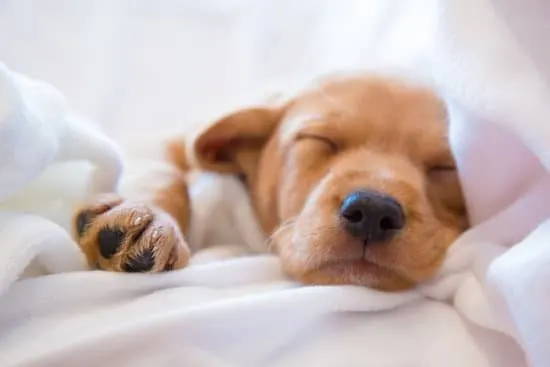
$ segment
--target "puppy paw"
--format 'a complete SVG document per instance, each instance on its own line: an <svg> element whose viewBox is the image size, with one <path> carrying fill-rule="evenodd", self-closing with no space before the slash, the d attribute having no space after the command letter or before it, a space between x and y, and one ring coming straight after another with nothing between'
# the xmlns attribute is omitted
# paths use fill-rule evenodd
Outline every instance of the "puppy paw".
<svg viewBox="0 0 550 367"><path fill-rule="evenodd" d="M125 272L158 272L181 268L187 264L190 256L190 251L175 221L167 214L160 210L142 203L127 201L113 194L106 194L98 197L78 211L74 219L75 234L78 243L85 254L90 266L105 270Z"/></svg>

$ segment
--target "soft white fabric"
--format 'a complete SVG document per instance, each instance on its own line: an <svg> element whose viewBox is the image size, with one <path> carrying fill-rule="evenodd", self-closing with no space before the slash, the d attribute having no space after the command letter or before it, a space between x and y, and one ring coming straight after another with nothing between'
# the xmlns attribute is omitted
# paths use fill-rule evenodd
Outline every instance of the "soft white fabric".
<svg viewBox="0 0 550 367"><path fill-rule="evenodd" d="M0 157L0 173L0 201L4 200L41 174L45 168L53 163L74 160L88 160L95 164L96 169L91 179L90 193L110 191L116 186L121 169L121 161L119 152L114 144L82 120L68 112L64 99L59 92L46 83L32 80L20 74L10 71L4 64L0 63Z"/></svg>
<svg viewBox="0 0 550 367"><path fill-rule="evenodd" d="M1 234L0 279L0 295L26 270L35 272L39 269L52 273L84 268L82 258L66 230L59 225L69 225L73 204L80 198L101 192L110 192L116 188L122 165L118 148L112 142L82 120L67 111L63 97L52 87L11 71L0 62L0 157L0 230ZM32 261L34 269L26 269Z"/></svg>
<svg viewBox="0 0 550 367"><path fill-rule="evenodd" d="M484 366L513 367L550 365L549 304L549 216L548 137L550 52L543 42L550 7L542 1L529 0L520 2L479 0L443 1L432 0L424 2L347 2L342 11L326 15L321 27L313 22L320 19L318 12L307 24L329 48L333 63L377 67L390 65L434 83L449 103L452 145L457 158L474 227L453 245L440 275L430 283L409 292L388 294L358 287L308 287L296 285L281 274L276 258L266 255L240 258L193 265L181 271L157 275L117 274L101 272L64 272L52 265L44 271L56 273L12 282L18 267L0 268L5 289L0 299L0 365L158 365L225 366L292 365L451 366ZM37 239L27 239L9 223L21 223L30 218L6 214L0 230L6 238L23 239L22 249L33 247L25 254L40 253ZM45 242L70 245L58 227L51 227L51 236L44 236ZM255 11L273 12L273 6L263 2ZM296 5L296 14L307 14L307 5ZM256 34L274 29L268 21Z"/></svg>

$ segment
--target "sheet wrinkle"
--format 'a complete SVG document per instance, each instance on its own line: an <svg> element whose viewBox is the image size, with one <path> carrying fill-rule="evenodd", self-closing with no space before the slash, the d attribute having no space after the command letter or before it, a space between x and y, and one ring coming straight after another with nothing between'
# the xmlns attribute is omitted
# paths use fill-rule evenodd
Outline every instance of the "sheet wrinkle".
<svg viewBox="0 0 550 367"><path fill-rule="evenodd" d="M194 207L193 243L208 242L208 256L183 270L152 276L83 271L82 258L66 231L71 203L93 191L106 190L116 184L121 166L118 147L89 124L67 112L59 93L1 67L0 102L0 242L0 366L113 364L143 366L172 364L206 366L299 366L308 365L438 366L513 367L550 365L550 328L542 327L548 323L550 251L548 168L550 143L548 70L541 67L540 54L516 34L522 26L530 29L523 34L542 34L544 17L528 18L538 2L517 3L467 0L453 3L434 0L419 12L411 0L390 5L373 2L342 2L340 11L331 14L329 2L316 1L317 12L302 4L283 31L270 3L239 8L240 20L253 13L262 22L234 22L235 28L224 59L234 74L224 80L209 63L179 65L182 59L163 57L179 67L158 63L174 73L168 93L166 111L156 110L153 96L138 114L121 108L112 118L164 120L181 113L182 99L198 109L185 115L212 113L218 103L213 96L206 107L195 103L202 89L197 87L190 95L173 85L193 85L197 68L212 69L212 74L200 77L218 84L221 98L242 92L240 87L266 83L270 74L299 85L306 75L351 65L420 79L434 85L449 105L450 138L474 225L450 247L445 263L435 278L411 291L391 294L352 286L302 286L285 277L275 255L233 257L239 251L216 251L227 243L253 253L265 250L248 198L235 179L215 175L197 176L190 189L198 197L211 190L210 203ZM203 220L214 207L230 217L214 230ZM274 34L280 35L279 54L257 43ZM57 165L75 159L90 159L96 170ZM29 263L37 267L34 278L18 278ZM302 11L312 17L309 32L300 32L303 22ZM130 93L121 96L120 106L137 106ZM133 68L153 59L135 52ZM511 27L502 13L525 18ZM143 80L162 92L158 79L143 75ZM142 16L160 27L159 13ZM131 84L132 68L118 78ZM290 3L282 2L280 12L290 11ZM291 55L295 71L285 71ZM334 25L350 23L337 34ZM233 194L229 201L222 194L227 188ZM55 195L66 198L62 203L52 199ZM423 29L422 36L412 34L414 29ZM40 131L40 123L54 128ZM20 145L33 148L21 153ZM204 83L205 92L215 84ZM311 41L309 48L297 47Z"/></svg>

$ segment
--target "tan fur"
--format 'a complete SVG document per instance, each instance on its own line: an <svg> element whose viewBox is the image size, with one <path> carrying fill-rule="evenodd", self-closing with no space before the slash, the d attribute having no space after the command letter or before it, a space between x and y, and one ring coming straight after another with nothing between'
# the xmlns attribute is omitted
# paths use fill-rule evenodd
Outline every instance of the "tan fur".
<svg viewBox="0 0 550 367"><path fill-rule="evenodd" d="M149 271L155 272L184 267L187 263L190 255L187 246L182 246L183 240L177 226L173 223L172 219L160 210L144 203L126 202L115 195L107 195L94 199L92 206L86 209L95 216L89 228L79 240L79 245L85 254L90 266L105 270L116 271L125 271L124 267L129 261L138 257L147 249L151 249L155 257L155 264ZM98 232L107 228L121 230L127 235L117 252L112 258L107 259L101 256L98 249Z"/></svg>
<svg viewBox="0 0 550 367"><path fill-rule="evenodd" d="M168 143L166 154L168 161L173 163L177 169L172 172L172 177L164 187L154 193L153 203L164 210L176 220L183 233L188 231L190 215L190 200L187 188L186 173L191 169L186 157L185 147L182 139Z"/></svg>
<svg viewBox="0 0 550 367"><path fill-rule="evenodd" d="M441 264L448 246L467 226L465 209L458 179L448 144L445 110L438 98L429 90L410 86L394 80L365 76L328 80L278 107L257 107L237 111L215 122L198 136L193 149L201 169L238 174L244 179L259 219L281 259L283 267L290 276L307 283L322 284L354 284L389 290L408 288L431 277ZM186 231L191 214L184 175L189 166L183 146L177 142L168 144L168 157L172 168L151 172L160 184L151 192L138 195L137 201L123 201L116 197L98 198L78 213L90 212L92 218L79 242L90 263L109 270L123 271L125 262L146 249L155 249L155 264L150 272L185 266L190 253L179 231ZM344 230L339 220L338 211L344 197L357 189L375 190L394 197L404 209L407 226L395 237L386 243L364 246ZM114 257L108 260L98 254L98 231L106 227L124 228L128 236ZM155 228L162 230L161 241L151 238ZM138 229L133 227L136 216L144 218ZM139 239L132 240L134 233L140 233Z"/></svg>
<svg viewBox="0 0 550 367"><path fill-rule="evenodd" d="M185 137L178 137L178 139L171 140L167 143L166 148L165 155L168 161L172 163L182 172L186 172L190 170L190 164L188 161L185 146L183 142Z"/></svg>
<svg viewBox="0 0 550 367"><path fill-rule="evenodd" d="M257 213L266 232L273 233L273 243L281 258L284 269L293 277L308 283L335 284L358 284L384 289L399 289L409 287L432 276L442 262L447 247L466 227L465 209L452 157L448 146L444 107L431 91L413 87L391 80L367 76L331 80L294 99L281 110L271 110L267 106L255 121L238 120L239 111L229 120L223 119L223 128L217 129L216 124L199 137L198 159L209 169L217 169L218 150L229 149L223 144L225 133L240 144L231 147L233 154L224 157L221 171L230 166L237 172L245 174ZM363 247L341 228L337 213L344 196L357 189L370 189L388 194L399 200L405 211L407 224L400 234L388 243ZM280 116L276 128L267 129L263 136L257 135L257 126L274 125L272 120L261 120L261 116ZM236 163L242 150L258 159L248 163L248 170ZM248 129L254 129L254 141L247 145ZM216 136L215 143L209 145L211 135Z"/></svg>
<svg viewBox="0 0 550 367"><path fill-rule="evenodd" d="M189 262L190 251L183 235L189 227L190 205L186 180L186 174L189 169L184 153L185 149L181 140L168 143L166 151L167 164L154 165L151 171L139 176L138 181L153 181L141 186L142 182L133 182L134 189L129 197L122 198L115 194L100 195L78 209L75 216L75 236L91 267L114 271L127 271L128 264L140 258L148 250L154 255L154 265L146 271L155 272L182 268ZM124 238L114 255L109 258L101 257L99 232L106 229L124 232ZM78 221L84 218L87 222L84 232L78 233Z"/></svg>

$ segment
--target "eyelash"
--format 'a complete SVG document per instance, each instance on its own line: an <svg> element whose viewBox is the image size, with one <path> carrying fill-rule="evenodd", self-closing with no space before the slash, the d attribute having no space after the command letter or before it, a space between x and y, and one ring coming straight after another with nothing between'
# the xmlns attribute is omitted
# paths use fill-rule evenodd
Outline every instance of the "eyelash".
<svg viewBox="0 0 550 367"><path fill-rule="evenodd" d="M325 143L332 148L333 152L337 152L339 149L338 145L333 141L325 137L317 135L304 133L301 133L296 136L295 141L298 141L306 139L314 139ZM452 166L435 166L430 168L428 172L445 172L456 171L456 167L451 165Z"/></svg>
<svg viewBox="0 0 550 367"><path fill-rule="evenodd" d="M456 167L454 166L436 166L431 168L430 167L430 171L455 171L456 169Z"/></svg>
<svg viewBox="0 0 550 367"><path fill-rule="evenodd" d="M301 133L296 136L295 141L298 141L306 139L312 139L320 141L327 144L327 145L331 147L334 152L338 151L339 149L338 145L333 141L325 137L317 135L311 134Z"/></svg>

